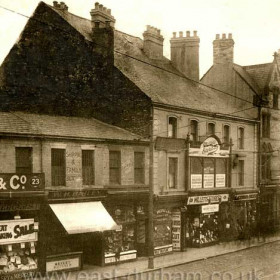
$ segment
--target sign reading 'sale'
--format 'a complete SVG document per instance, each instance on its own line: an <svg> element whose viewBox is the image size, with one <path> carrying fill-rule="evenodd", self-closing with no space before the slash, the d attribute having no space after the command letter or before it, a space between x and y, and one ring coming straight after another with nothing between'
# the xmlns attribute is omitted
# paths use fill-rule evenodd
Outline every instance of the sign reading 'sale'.
<svg viewBox="0 0 280 280"><path fill-rule="evenodd" d="M44 175L41 173L23 174L7 173L3 173L5 174L0 174L0 193L3 192L20 192L25 191L29 192L36 191L43 191L44 189Z"/></svg>
<svg viewBox="0 0 280 280"><path fill-rule="evenodd" d="M8 220L0 221L0 245L17 243L26 242L33 242L37 241L37 230L35 230L36 225L35 227L34 219L23 219L19 220Z"/></svg>

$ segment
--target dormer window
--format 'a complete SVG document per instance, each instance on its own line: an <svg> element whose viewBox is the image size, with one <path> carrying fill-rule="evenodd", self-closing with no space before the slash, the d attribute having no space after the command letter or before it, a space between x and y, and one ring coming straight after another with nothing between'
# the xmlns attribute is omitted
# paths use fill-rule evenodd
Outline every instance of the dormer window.
<svg viewBox="0 0 280 280"><path fill-rule="evenodd" d="M215 124L213 123L208 123L207 132L208 135L214 135L215 133Z"/></svg>
<svg viewBox="0 0 280 280"><path fill-rule="evenodd" d="M177 136L177 118L175 117L169 117L168 120L168 137L171 138L176 138Z"/></svg>

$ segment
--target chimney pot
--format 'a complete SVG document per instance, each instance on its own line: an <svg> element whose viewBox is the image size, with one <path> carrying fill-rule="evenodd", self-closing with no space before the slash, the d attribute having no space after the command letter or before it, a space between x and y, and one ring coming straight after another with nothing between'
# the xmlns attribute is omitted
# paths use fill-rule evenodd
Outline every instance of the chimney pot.
<svg viewBox="0 0 280 280"><path fill-rule="evenodd" d="M161 32L158 28L157 30L157 34L160 35Z"/></svg>
<svg viewBox="0 0 280 280"><path fill-rule="evenodd" d="M111 14L111 9L108 9L107 11L110 16Z"/></svg>
<svg viewBox="0 0 280 280"><path fill-rule="evenodd" d="M53 6L56 7L58 6L58 1L53 1Z"/></svg>
<svg viewBox="0 0 280 280"><path fill-rule="evenodd" d="M193 31L193 36L196 37L197 37L197 31Z"/></svg>
<svg viewBox="0 0 280 280"><path fill-rule="evenodd" d="M99 8L99 3L97 1L95 4L95 9L98 10Z"/></svg>
<svg viewBox="0 0 280 280"><path fill-rule="evenodd" d="M181 30L179 33L179 37L183 37L183 32Z"/></svg>
<svg viewBox="0 0 280 280"><path fill-rule="evenodd" d="M226 39L226 34L224 32L222 35L222 39Z"/></svg>
<svg viewBox="0 0 280 280"><path fill-rule="evenodd" d="M232 39L232 33L229 33L228 35L228 39Z"/></svg>
<svg viewBox="0 0 280 280"><path fill-rule="evenodd" d="M190 37L190 31L187 31L186 34L187 37Z"/></svg>
<svg viewBox="0 0 280 280"><path fill-rule="evenodd" d="M220 34L216 34L216 40L219 40L220 38Z"/></svg>
<svg viewBox="0 0 280 280"><path fill-rule="evenodd" d="M176 38L176 32L173 32L173 38Z"/></svg>
<svg viewBox="0 0 280 280"><path fill-rule="evenodd" d="M103 5L101 4L100 3L99 8L102 12L103 8Z"/></svg>

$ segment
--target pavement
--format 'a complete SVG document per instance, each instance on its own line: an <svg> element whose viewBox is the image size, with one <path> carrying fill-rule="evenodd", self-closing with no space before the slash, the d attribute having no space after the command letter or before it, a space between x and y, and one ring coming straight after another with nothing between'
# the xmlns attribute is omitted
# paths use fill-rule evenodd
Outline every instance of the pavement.
<svg viewBox="0 0 280 280"><path fill-rule="evenodd" d="M246 249L264 245L273 242L280 241L280 233L269 235L265 237L256 238L252 238L249 240L226 242L220 243L212 246L201 248L189 248L184 252L174 252L170 254L154 257L154 269L148 269L148 257L143 257L139 258L135 261L128 262L115 265L103 266L105 267L84 265L83 271L71 272L71 278L66 280L72 279L81 280L90 280L115 279L116 277L123 278L127 276L131 276L148 272L150 272L165 268L177 266L184 264L215 257L235 252Z"/></svg>

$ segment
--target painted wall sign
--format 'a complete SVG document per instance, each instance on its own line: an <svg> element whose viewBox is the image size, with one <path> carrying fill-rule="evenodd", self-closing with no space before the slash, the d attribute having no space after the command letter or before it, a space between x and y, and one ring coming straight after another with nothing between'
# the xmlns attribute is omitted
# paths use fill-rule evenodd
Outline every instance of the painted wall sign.
<svg viewBox="0 0 280 280"><path fill-rule="evenodd" d="M209 213L218 212L219 210L219 204L211 204L207 205L202 205L201 208L201 213Z"/></svg>
<svg viewBox="0 0 280 280"><path fill-rule="evenodd" d="M0 193L3 192L19 192L23 191L25 192L40 191L44 191L45 184L44 181L44 174L40 173L26 174L4 173L1 173L3 174L0 174Z"/></svg>
<svg viewBox="0 0 280 280"><path fill-rule="evenodd" d="M106 190L81 190L74 191L76 190L73 190L69 191L49 191L48 199L59 199L76 198L97 197L102 197L106 196Z"/></svg>
<svg viewBox="0 0 280 280"><path fill-rule="evenodd" d="M208 204L209 202L212 203L224 202L228 201L229 197L229 194L218 194L216 195L212 195L198 196L194 196L188 197L188 203L186 204L191 205Z"/></svg>
<svg viewBox="0 0 280 280"><path fill-rule="evenodd" d="M29 210L35 211L40 209L40 205L41 204L37 203L22 201L8 201L4 203L1 203L0 206L0 212L7 212L24 210L25 211L31 211Z"/></svg>
<svg viewBox="0 0 280 280"><path fill-rule="evenodd" d="M208 137L200 146L200 148L190 148L189 154L191 155L189 156L194 156L215 157L228 157L229 155L229 150L222 150L220 149L220 145L217 139L213 137Z"/></svg>
<svg viewBox="0 0 280 280"><path fill-rule="evenodd" d="M198 189L202 188L202 174L191 174L191 188L194 189Z"/></svg>
<svg viewBox="0 0 280 280"><path fill-rule="evenodd" d="M238 200L252 200L257 199L258 193L252 193L248 194L245 194L235 195L235 199Z"/></svg>
<svg viewBox="0 0 280 280"><path fill-rule="evenodd" d="M75 256L67 256L63 257L59 256L56 260L55 257L53 259L47 260L46 265L46 271L49 272L60 271L75 270L79 270L81 266L81 260L79 255Z"/></svg>
<svg viewBox="0 0 280 280"><path fill-rule="evenodd" d="M8 220L0 221L0 245L11 244L25 242L34 242L38 240L37 233L34 228L34 219L22 219L20 220Z"/></svg>

